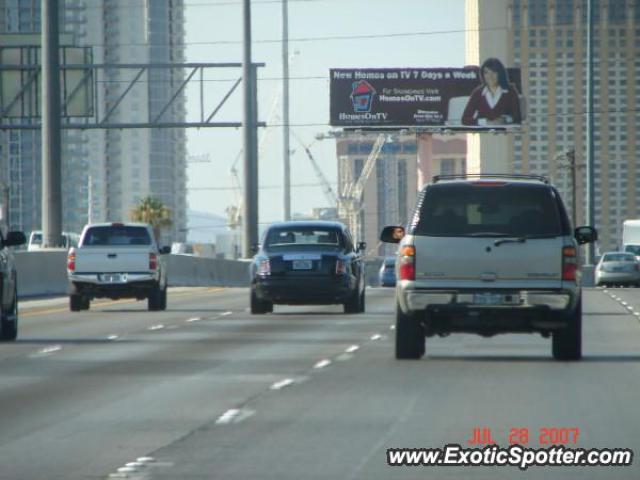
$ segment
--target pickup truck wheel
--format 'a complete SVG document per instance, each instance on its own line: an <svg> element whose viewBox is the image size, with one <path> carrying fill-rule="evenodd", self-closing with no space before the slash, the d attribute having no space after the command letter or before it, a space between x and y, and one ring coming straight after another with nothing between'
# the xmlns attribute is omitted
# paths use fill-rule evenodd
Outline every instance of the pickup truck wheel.
<svg viewBox="0 0 640 480"><path fill-rule="evenodd" d="M75 312L77 312L83 310L84 301L82 296L78 294L71 294L69 297L69 303L70 311Z"/></svg>
<svg viewBox="0 0 640 480"><path fill-rule="evenodd" d="M162 301L161 297L162 295L162 291L159 287L155 287L149 294L148 299L148 311L158 311L162 309Z"/></svg>
<svg viewBox="0 0 640 480"><path fill-rule="evenodd" d="M582 315L581 302L580 300L575 311L570 317L570 323L567 328L553 333L552 340L552 351L553 357L557 360L580 360L582 356Z"/></svg>
<svg viewBox="0 0 640 480"><path fill-rule="evenodd" d="M158 310L162 310L162 311L166 310L167 306L167 288L165 285L165 288L160 292L159 301L159 306Z"/></svg>
<svg viewBox="0 0 640 480"><path fill-rule="evenodd" d="M425 354L425 335L424 328L420 322L416 314L405 314L398 304L396 315L396 332L395 353L396 359L419 359Z"/></svg>
<svg viewBox="0 0 640 480"><path fill-rule="evenodd" d="M1 317L0 334L0 340L5 341L15 341L18 333L18 309L17 292L14 292L14 297L12 306L7 313L3 313Z"/></svg>

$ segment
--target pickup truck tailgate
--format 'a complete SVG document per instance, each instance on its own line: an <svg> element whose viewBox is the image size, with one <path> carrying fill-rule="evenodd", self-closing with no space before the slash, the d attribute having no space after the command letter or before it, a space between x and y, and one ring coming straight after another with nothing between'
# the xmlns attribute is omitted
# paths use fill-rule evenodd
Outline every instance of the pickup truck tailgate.
<svg viewBox="0 0 640 480"><path fill-rule="evenodd" d="M115 247L111 248L91 247L80 248L76 250L76 266L75 273L120 273L149 272L149 254L150 252L148 247L133 248L129 245L126 250Z"/></svg>

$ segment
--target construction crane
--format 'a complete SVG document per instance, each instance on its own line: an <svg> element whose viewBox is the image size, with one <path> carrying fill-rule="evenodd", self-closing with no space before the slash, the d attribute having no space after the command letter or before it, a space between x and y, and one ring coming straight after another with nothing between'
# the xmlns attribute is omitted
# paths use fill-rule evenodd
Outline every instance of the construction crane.
<svg viewBox="0 0 640 480"><path fill-rule="evenodd" d="M306 145L298 135L294 131L290 131L293 136L302 147L310 161L316 175L322 187L325 197L331 206L338 207L338 198L326 176L325 176L315 158L311 152L310 148L315 142L315 141L308 145Z"/></svg>
<svg viewBox="0 0 640 480"><path fill-rule="evenodd" d="M375 141L359 176L354 182L345 183L339 202L339 216L346 219L351 230L358 239L364 237L359 220L360 213L363 208L363 194L366 183L375 165L381 151L387 139L387 134L379 134Z"/></svg>

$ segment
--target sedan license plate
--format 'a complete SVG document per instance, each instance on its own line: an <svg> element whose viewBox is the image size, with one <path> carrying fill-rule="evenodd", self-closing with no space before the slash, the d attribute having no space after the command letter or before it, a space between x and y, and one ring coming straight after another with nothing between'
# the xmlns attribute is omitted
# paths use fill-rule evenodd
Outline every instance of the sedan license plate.
<svg viewBox="0 0 640 480"><path fill-rule="evenodd" d="M311 270L313 265L312 261L310 260L295 260L292 262L292 266L293 270Z"/></svg>
<svg viewBox="0 0 640 480"><path fill-rule="evenodd" d="M474 294L473 299L473 303L477 305L501 305L504 301L503 294L484 293L479 294Z"/></svg>
<svg viewBox="0 0 640 480"><path fill-rule="evenodd" d="M101 276L101 280L106 283L121 283L125 282L125 277L121 274L104 274Z"/></svg>

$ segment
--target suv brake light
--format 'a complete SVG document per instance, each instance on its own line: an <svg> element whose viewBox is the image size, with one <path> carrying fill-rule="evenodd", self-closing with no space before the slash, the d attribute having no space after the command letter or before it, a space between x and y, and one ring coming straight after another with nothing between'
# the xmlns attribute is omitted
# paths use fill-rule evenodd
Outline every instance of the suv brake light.
<svg viewBox="0 0 640 480"><path fill-rule="evenodd" d="M576 281L577 261L577 253L575 247L563 247L562 252L562 281Z"/></svg>
<svg viewBox="0 0 640 480"><path fill-rule="evenodd" d="M415 246L405 246L400 249L399 266L399 274L400 280L415 280Z"/></svg>
<svg viewBox="0 0 640 480"><path fill-rule="evenodd" d="M75 271L76 265L76 254L74 249L73 248L69 251L67 259L67 269L72 272Z"/></svg>
<svg viewBox="0 0 640 480"><path fill-rule="evenodd" d="M152 270L156 270L158 265L157 259L157 255L154 253L149 253L149 269Z"/></svg>
<svg viewBox="0 0 640 480"><path fill-rule="evenodd" d="M342 260L338 259L336 262L336 268L335 273L338 275L346 274L347 272L346 263Z"/></svg>

